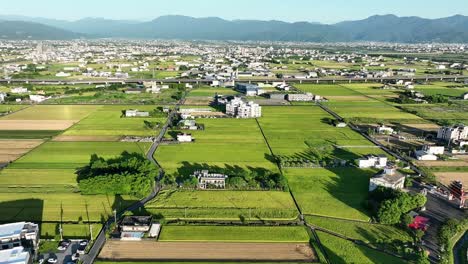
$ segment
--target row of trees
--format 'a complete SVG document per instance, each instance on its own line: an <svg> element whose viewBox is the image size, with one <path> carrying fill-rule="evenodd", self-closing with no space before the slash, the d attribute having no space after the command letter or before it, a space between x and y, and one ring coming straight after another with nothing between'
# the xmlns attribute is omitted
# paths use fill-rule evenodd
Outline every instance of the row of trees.
<svg viewBox="0 0 468 264"><path fill-rule="evenodd" d="M133 153L123 152L120 157L109 159L105 159L96 155L92 155L89 164L77 170L77 175L78 185L82 194L87 195L101 194L114 195L132 195L138 197L144 197L151 193L154 184L154 180L158 174L158 168L156 167L142 155L138 153Z"/></svg>
<svg viewBox="0 0 468 264"><path fill-rule="evenodd" d="M453 219L449 219L440 229L438 234L441 246L444 249L441 258L441 263L449 263L453 256L452 248L457 241L454 241L455 236L460 233L468 230L468 219L466 218L461 220Z"/></svg>

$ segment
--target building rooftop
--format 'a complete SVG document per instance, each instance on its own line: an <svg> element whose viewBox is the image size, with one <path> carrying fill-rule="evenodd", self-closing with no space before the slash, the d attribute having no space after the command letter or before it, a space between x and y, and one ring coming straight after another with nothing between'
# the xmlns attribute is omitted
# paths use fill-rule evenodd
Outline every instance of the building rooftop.
<svg viewBox="0 0 468 264"><path fill-rule="evenodd" d="M24 229L26 223L24 222L18 222L16 223L12 223L0 225L0 239L5 238L11 237L12 236L16 236L21 234L23 229Z"/></svg>
<svg viewBox="0 0 468 264"><path fill-rule="evenodd" d="M29 260L30 256L29 252L25 251L23 247L17 247L12 249L2 250L0 252L0 263L3 264L19 264L28 263L28 258Z"/></svg>
<svg viewBox="0 0 468 264"><path fill-rule="evenodd" d="M125 216L121 222L121 225L126 226L147 226L151 225L152 220L152 216Z"/></svg>

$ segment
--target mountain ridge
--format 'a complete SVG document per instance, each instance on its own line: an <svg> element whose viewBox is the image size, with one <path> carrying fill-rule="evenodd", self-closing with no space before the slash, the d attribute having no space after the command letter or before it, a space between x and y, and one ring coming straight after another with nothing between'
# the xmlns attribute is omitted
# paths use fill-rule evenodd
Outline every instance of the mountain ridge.
<svg viewBox="0 0 468 264"><path fill-rule="evenodd" d="M197 18L188 16L176 15L161 16L149 21L142 22L135 20L118 20L95 17L88 17L73 21L39 18L30 18L22 16L0 16L0 21L5 21L15 28L19 28L27 34L14 34L10 31L5 34L6 29L0 26L0 36L12 36L17 39L27 35L29 40L37 38L43 39L47 37L47 31L55 39L61 35L66 39L73 37L88 38L125 38L148 39L215 40L289 41L324 42L345 42L368 41L414 43L439 42L456 43L468 43L468 16L458 15L442 18L432 19L422 18L414 16L400 17L390 14L385 15L374 15L362 20L346 21L333 24L325 24L301 21L295 22L287 22L275 20L228 20L217 17L209 17ZM31 26L35 30L28 30L27 25ZM18 22L22 25L13 25Z"/></svg>

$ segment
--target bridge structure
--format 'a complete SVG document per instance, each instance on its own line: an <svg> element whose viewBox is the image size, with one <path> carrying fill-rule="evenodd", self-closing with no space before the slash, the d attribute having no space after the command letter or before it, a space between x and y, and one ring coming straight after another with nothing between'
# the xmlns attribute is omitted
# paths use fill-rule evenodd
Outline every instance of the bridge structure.
<svg viewBox="0 0 468 264"><path fill-rule="evenodd" d="M289 78L284 79L280 78L259 78L237 79L233 80L236 82L240 82L253 83L257 82L270 83L276 82L297 83L307 83L318 84L322 83L326 84L335 83L362 83L375 82L382 83L402 80L403 81L422 81L426 82L443 81L468 81L468 75L428 75L426 76L415 76L411 77L405 76L383 77L379 78L334 78L330 77L322 78L311 78L307 79ZM65 80L57 79L6 79L0 79L0 83L12 84L19 83L34 84L73 85L86 84L90 85L94 84L99 85L122 84L127 84L149 82L155 82L161 84L210 84L214 81L211 79L69 79Z"/></svg>

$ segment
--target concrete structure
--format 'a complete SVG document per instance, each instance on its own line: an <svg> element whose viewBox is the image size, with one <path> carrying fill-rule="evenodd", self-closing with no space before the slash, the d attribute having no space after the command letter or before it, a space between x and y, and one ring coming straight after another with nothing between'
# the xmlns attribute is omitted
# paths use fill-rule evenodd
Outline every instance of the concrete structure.
<svg viewBox="0 0 468 264"><path fill-rule="evenodd" d="M3 264L32 264L33 260L31 254L26 250L22 247L15 247L15 248L3 250L0 250L0 263Z"/></svg>
<svg viewBox="0 0 468 264"><path fill-rule="evenodd" d="M237 83L235 87L236 90L243 93L247 96L255 96L260 95L264 93L264 90L262 89L258 86L253 84L245 83Z"/></svg>
<svg viewBox="0 0 468 264"><path fill-rule="evenodd" d="M384 125L383 125L381 126L380 126L376 128L376 132L379 134L392 134L394 133L394 129L390 127L388 127Z"/></svg>
<svg viewBox="0 0 468 264"><path fill-rule="evenodd" d="M0 92L0 102L4 102L6 97L7 97L7 94L3 92Z"/></svg>
<svg viewBox="0 0 468 264"><path fill-rule="evenodd" d="M254 118L261 117L262 115L262 107L252 102L246 103L240 98L237 97L232 100L226 104L226 114L233 117L242 118Z"/></svg>
<svg viewBox="0 0 468 264"><path fill-rule="evenodd" d="M448 142L459 141L467 140L468 138L468 126L462 125L455 125L453 126L445 127L441 127L438 132L437 138Z"/></svg>
<svg viewBox="0 0 468 264"><path fill-rule="evenodd" d="M192 142L193 140L193 139L191 134L181 133L177 135L177 141L180 142Z"/></svg>
<svg viewBox="0 0 468 264"><path fill-rule="evenodd" d="M210 174L208 170L204 170L200 171L196 171L192 176L197 178L198 180L198 188L203 189L210 189L210 187L212 187L216 189L224 189L226 184L225 183L225 182L228 177L227 175L221 174L211 173Z"/></svg>
<svg viewBox="0 0 468 264"><path fill-rule="evenodd" d="M288 94L287 96L287 100L292 102L293 101L301 101L305 102L310 101L314 101L314 95L311 93L308 93L304 94Z"/></svg>
<svg viewBox="0 0 468 264"><path fill-rule="evenodd" d="M418 160L425 161L434 161L438 159L436 155L440 155L444 154L445 148L442 146L430 146L426 145L420 150L416 150L415 152L415 156Z"/></svg>
<svg viewBox="0 0 468 264"><path fill-rule="evenodd" d="M30 100L33 102L40 103L48 99L45 96L41 95L29 95Z"/></svg>
<svg viewBox="0 0 468 264"><path fill-rule="evenodd" d="M39 240L39 226L36 224L28 222L19 222L13 223L0 225L0 250L10 249L22 246L30 248L34 250L37 248Z"/></svg>
<svg viewBox="0 0 468 264"><path fill-rule="evenodd" d="M388 159L387 156L383 155L376 156L372 155L370 155L358 160L358 164L359 168L383 168L387 166Z"/></svg>
<svg viewBox="0 0 468 264"><path fill-rule="evenodd" d="M400 189L404 188L404 184L406 177L402 174L398 172L396 166L387 166L382 172L376 175L370 179L369 187L369 191L373 191L379 187L380 186L397 190Z"/></svg>
<svg viewBox="0 0 468 264"><path fill-rule="evenodd" d="M152 216L125 216L122 220L120 224L121 236L121 240L141 240L146 232L150 231L151 226L152 222Z"/></svg>
<svg viewBox="0 0 468 264"><path fill-rule="evenodd" d="M468 100L468 92L466 93L463 95L462 96L463 101L464 100Z"/></svg>
<svg viewBox="0 0 468 264"><path fill-rule="evenodd" d="M149 112L144 111L140 111L131 109L130 110L126 110L125 112L125 116L128 117L149 117Z"/></svg>

